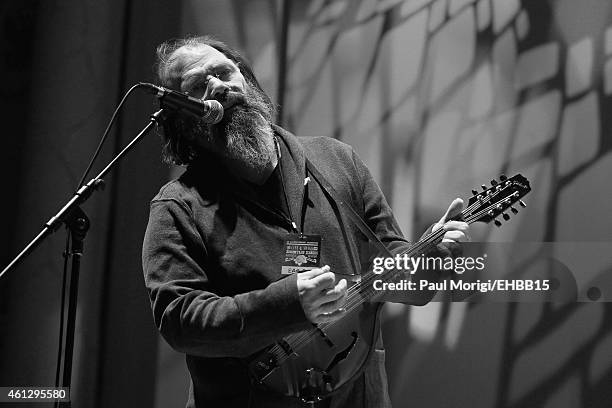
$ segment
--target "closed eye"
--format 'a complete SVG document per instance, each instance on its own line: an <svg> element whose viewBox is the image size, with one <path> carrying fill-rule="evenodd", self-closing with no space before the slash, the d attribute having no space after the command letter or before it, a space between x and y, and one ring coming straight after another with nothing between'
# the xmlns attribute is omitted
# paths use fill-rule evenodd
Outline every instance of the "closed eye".
<svg viewBox="0 0 612 408"><path fill-rule="evenodd" d="M209 80L206 78L201 78L194 82L190 87L190 91L196 94L203 93L207 90Z"/></svg>
<svg viewBox="0 0 612 408"><path fill-rule="evenodd" d="M227 69L218 69L220 70L216 70L213 75L217 78L224 81L228 80L231 75L232 71L233 70Z"/></svg>

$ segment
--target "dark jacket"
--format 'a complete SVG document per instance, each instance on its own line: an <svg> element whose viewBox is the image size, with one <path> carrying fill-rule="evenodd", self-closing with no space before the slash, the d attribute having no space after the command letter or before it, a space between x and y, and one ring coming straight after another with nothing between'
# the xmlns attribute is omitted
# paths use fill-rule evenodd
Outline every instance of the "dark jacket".
<svg viewBox="0 0 612 408"><path fill-rule="evenodd" d="M393 252L407 245L383 195L366 167L349 146L331 138L319 137L298 138L279 128L275 130L281 141L283 179L289 200L289 211L282 212L257 199L251 185L232 178L213 161L191 165L180 178L165 185L151 202L150 215L143 246L143 267L156 325L171 347L186 354L192 382L189 406L247 406L250 392L247 372L240 358L248 356L288 334L311 327L300 305L295 274L281 280L280 265L286 237L292 230L289 213L306 234L322 235L322 265L328 264L334 272L356 275L369 256L366 237L345 216L340 216L318 184L311 181L308 186L306 206L301 208L306 174L304 153ZM380 350L372 370L376 377L361 380L381 383L386 388L383 357ZM388 399L385 390L374 391L382 395L367 397Z"/></svg>

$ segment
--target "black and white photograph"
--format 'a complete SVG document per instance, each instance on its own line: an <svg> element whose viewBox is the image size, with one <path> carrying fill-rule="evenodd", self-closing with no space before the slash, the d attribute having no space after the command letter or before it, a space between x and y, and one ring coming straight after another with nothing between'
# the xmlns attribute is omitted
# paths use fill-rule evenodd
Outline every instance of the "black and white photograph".
<svg viewBox="0 0 612 408"><path fill-rule="evenodd" d="M0 407L127 408L605 408L612 407L612 167L612 35L611 0L8 0L0 5L0 59L2 115L3 232L0 236Z"/></svg>

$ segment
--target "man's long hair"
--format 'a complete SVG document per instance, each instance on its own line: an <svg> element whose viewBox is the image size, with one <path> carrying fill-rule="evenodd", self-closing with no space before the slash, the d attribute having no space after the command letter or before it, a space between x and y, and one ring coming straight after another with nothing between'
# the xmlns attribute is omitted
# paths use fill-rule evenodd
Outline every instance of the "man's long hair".
<svg viewBox="0 0 612 408"><path fill-rule="evenodd" d="M256 88L269 106L273 106L271 100L263 90L256 78L248 61L237 51L226 44L209 36L197 36L170 40L159 45L157 49L157 74L160 85L180 91L180 73L173 69L173 64L176 59L176 51L182 47L197 47L203 45L207 45L219 51L236 64L249 86ZM197 119L191 118L179 118L175 112L169 112L164 120L162 138L163 142L162 151L162 158L164 162L177 165L185 165L191 163L199 156L200 152L194 140L196 136L192 129L197 126Z"/></svg>

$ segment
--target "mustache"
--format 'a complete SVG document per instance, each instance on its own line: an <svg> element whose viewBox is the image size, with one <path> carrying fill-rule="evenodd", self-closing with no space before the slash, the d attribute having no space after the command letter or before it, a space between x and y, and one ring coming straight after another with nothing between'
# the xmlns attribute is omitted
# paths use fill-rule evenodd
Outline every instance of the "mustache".
<svg viewBox="0 0 612 408"><path fill-rule="evenodd" d="M224 99L217 99L222 103L226 102L230 106L220 122L213 125L209 125L212 130L217 130L225 129L228 124L237 116L242 116L239 114L256 114L260 115L267 121L272 123L276 112L275 106L266 98L263 92L254 87L250 86L244 92L228 91L223 94Z"/></svg>
<svg viewBox="0 0 612 408"><path fill-rule="evenodd" d="M246 101L246 96L241 92L236 91L232 91L228 89L223 93L214 99L218 100L221 104L228 104L232 107L235 105L244 104Z"/></svg>

